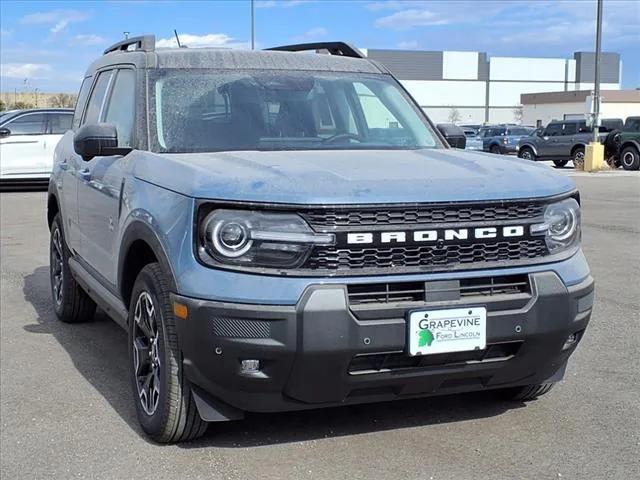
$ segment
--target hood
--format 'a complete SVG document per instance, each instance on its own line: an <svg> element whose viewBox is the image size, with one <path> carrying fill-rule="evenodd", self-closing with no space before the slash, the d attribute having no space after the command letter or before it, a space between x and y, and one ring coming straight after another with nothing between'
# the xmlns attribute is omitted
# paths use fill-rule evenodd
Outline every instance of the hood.
<svg viewBox="0 0 640 480"><path fill-rule="evenodd" d="M357 204L500 200L551 196L576 189L574 182L566 176L557 173L548 166L512 157L470 152L454 149L422 149L418 150L350 150L296 151L249 151L216 153L160 154L145 152L135 152L132 161L133 174L138 178L191 197L225 200L302 204Z"/></svg>

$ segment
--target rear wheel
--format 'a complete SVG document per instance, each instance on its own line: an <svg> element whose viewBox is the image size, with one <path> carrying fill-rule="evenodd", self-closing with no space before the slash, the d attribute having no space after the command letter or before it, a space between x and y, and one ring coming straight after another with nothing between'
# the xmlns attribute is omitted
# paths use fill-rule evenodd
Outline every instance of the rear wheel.
<svg viewBox="0 0 640 480"><path fill-rule="evenodd" d="M163 271L157 263L151 263L142 269L135 282L129 312L129 335L131 379L138 419L144 431L157 442L166 443L192 440L204 434L208 425L199 415L191 389L183 374L182 355L179 349L175 321L170 302L168 281Z"/></svg>
<svg viewBox="0 0 640 480"><path fill-rule="evenodd" d="M566 160L553 160L553 164L554 163L556 167L561 168L565 166L568 162L568 160L564 159Z"/></svg>
<svg viewBox="0 0 640 480"><path fill-rule="evenodd" d="M583 170L584 168L585 152L585 148L583 147L577 147L572 153L572 158L575 170Z"/></svg>
<svg viewBox="0 0 640 480"><path fill-rule="evenodd" d="M518 401L529 401L534 400L550 391L554 385L554 383L546 383L548 384L527 385L529 386L516 387L500 391L503 397L509 400Z"/></svg>
<svg viewBox="0 0 640 480"><path fill-rule="evenodd" d="M61 216L58 212L54 218L50 230L50 281L54 310L58 318L65 323L78 323L92 320L94 316L96 305L83 289L77 283L73 277L68 263L71 255L64 238Z"/></svg>
<svg viewBox="0 0 640 480"><path fill-rule="evenodd" d="M620 162L625 170L638 170L640 167L640 154L637 148L632 145L623 149L620 156Z"/></svg>
<svg viewBox="0 0 640 480"><path fill-rule="evenodd" d="M523 147L519 150L518 155L518 157L523 159L535 161L536 157L533 151L530 147Z"/></svg>
<svg viewBox="0 0 640 480"><path fill-rule="evenodd" d="M499 146L497 145L492 145L490 148L490 153L497 154L501 154L501 151Z"/></svg>

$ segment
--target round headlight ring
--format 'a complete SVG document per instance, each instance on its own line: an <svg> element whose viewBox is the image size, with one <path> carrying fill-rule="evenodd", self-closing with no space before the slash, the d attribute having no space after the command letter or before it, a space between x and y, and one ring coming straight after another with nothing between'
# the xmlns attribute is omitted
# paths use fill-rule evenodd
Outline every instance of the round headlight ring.
<svg viewBox="0 0 640 480"><path fill-rule="evenodd" d="M235 221L226 221L222 220L217 222L211 231L211 241L216 252L217 253L230 258L237 258L247 253L252 246L253 242L250 237L250 234L247 226Z"/></svg>

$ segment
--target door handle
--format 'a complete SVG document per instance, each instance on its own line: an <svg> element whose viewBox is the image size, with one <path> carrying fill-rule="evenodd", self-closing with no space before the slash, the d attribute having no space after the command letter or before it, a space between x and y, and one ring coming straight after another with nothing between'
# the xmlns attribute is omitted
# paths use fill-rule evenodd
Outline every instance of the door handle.
<svg viewBox="0 0 640 480"><path fill-rule="evenodd" d="M91 174L91 173L90 169L86 168L85 168L78 170L78 174L81 178L86 179L90 178Z"/></svg>

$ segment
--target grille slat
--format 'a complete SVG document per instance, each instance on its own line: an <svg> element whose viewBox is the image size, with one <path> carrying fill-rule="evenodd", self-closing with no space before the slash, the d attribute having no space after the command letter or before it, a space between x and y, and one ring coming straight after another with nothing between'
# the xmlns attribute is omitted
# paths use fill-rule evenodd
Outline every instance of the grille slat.
<svg viewBox="0 0 640 480"><path fill-rule="evenodd" d="M347 286L349 302L351 306L367 304L385 303L426 302L427 293L441 293L458 291L460 298L468 299L472 297L502 295L531 294L530 282L527 275L512 275L508 276L482 277L459 280L459 288L429 288L428 283L421 282L351 284Z"/></svg>
<svg viewBox="0 0 640 480"><path fill-rule="evenodd" d="M424 205L409 207L398 206L394 207L322 209L318 209L301 212L303 216L314 228L367 226L386 225L407 225L445 223L476 222L506 220L529 219L542 215L544 208L543 204L535 202L516 202L512 203L479 205L458 204L440 205Z"/></svg>

